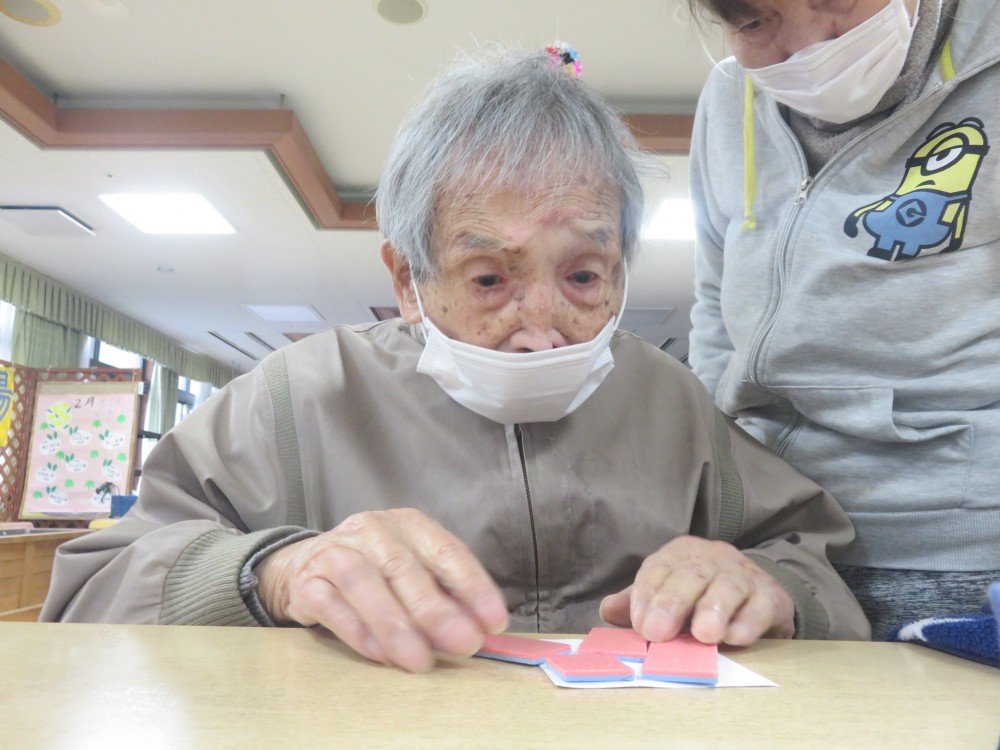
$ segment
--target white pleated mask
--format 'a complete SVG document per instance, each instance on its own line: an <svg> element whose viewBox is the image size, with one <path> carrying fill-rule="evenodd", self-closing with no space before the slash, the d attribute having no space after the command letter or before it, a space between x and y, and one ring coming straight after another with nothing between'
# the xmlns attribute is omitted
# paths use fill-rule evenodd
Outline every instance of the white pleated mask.
<svg viewBox="0 0 1000 750"><path fill-rule="evenodd" d="M451 398L471 411L499 423L508 424L557 421L571 413L589 398L615 365L609 344L622 314L612 317L596 337L587 342L537 352L517 353L496 351L455 340L442 333L425 314L419 294L414 286L426 338L424 350L417 365L417 371L431 376Z"/></svg>
<svg viewBox="0 0 1000 750"><path fill-rule="evenodd" d="M911 21L902 0L891 0L885 8L840 37L808 46L780 63L746 71L754 85L797 112L826 122L841 124L857 119L871 112L900 75L908 52L916 17Z"/></svg>

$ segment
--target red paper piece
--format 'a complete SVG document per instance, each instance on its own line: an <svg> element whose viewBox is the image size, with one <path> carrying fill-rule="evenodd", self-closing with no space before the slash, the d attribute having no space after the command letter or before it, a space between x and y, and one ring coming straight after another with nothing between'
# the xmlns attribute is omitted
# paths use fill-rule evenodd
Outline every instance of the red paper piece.
<svg viewBox="0 0 1000 750"><path fill-rule="evenodd" d="M544 662L548 656L571 653L571 647L567 644L503 634L486 636L483 647L474 655L522 664L538 665Z"/></svg>
<svg viewBox="0 0 1000 750"><path fill-rule="evenodd" d="M718 650L716 644L705 644L686 634L662 643L650 643L642 668L641 676L646 679L713 685L718 682Z"/></svg>
<svg viewBox="0 0 1000 750"><path fill-rule="evenodd" d="M576 654L572 655L552 656L546 659L547 664L566 681L607 681L630 680L635 679L633 670L619 659L605 654Z"/></svg>
<svg viewBox="0 0 1000 750"><path fill-rule="evenodd" d="M648 641L631 629L605 627L594 627L578 646L576 654L606 654L630 661L642 661L645 657L648 645Z"/></svg>

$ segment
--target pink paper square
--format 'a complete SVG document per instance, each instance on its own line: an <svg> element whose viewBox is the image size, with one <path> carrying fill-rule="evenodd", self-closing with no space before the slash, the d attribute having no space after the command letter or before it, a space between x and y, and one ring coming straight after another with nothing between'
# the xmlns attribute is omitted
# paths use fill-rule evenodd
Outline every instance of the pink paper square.
<svg viewBox="0 0 1000 750"><path fill-rule="evenodd" d="M604 627L594 627L582 641L577 649L577 654L606 654L630 661L642 661L645 657L648 645L648 641L632 629Z"/></svg>
<svg viewBox="0 0 1000 750"><path fill-rule="evenodd" d="M569 654L571 650L570 645L532 638L528 638L504 634L486 636L483 646L475 655L481 657L490 658L522 664L535 665L543 663L547 657L562 654Z"/></svg>
<svg viewBox="0 0 1000 750"><path fill-rule="evenodd" d="M718 682L718 650L716 644L705 644L686 634L661 643L650 643L642 668L641 676L645 679L649 679L713 685Z"/></svg>

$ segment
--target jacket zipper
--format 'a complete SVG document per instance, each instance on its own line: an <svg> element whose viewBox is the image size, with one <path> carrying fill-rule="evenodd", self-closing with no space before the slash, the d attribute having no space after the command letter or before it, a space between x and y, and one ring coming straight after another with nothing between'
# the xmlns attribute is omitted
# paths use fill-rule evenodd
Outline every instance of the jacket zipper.
<svg viewBox="0 0 1000 750"><path fill-rule="evenodd" d="M778 280L774 308L763 325L755 336L749 354L747 370L750 382L757 386L761 385L758 372L764 341L775 325L782 301L786 280L787 257L790 250L789 238L796 218L802 206L808 198L809 191L815 179L807 174L801 182L789 215L782 230L779 248L775 263ZM804 166L804 157L802 157L800 147L799 152Z"/></svg>
<svg viewBox="0 0 1000 750"><path fill-rule="evenodd" d="M514 431L517 443L528 510L534 559L535 583L535 599L536 631L541 633L540 610L539 557L536 530L530 486L529 485L524 452L522 431L519 425L514 425Z"/></svg>
<svg viewBox="0 0 1000 750"><path fill-rule="evenodd" d="M844 158L843 151L825 164L814 177L809 175L803 151L790 127L783 118L779 118L786 132L792 140L804 175L792 204L792 210L787 219L781 235L778 254L775 262L778 284L774 308L755 336L748 356L747 367L747 378L753 385L760 386L760 361L765 339L775 326L782 300L786 280L787 256L790 251L789 240L793 226L802 206L808 200L810 188L837 160ZM897 111L852 142L849 147L853 152L861 144L879 133L939 92L945 84L939 82L930 92ZM953 84L957 85L958 77Z"/></svg>

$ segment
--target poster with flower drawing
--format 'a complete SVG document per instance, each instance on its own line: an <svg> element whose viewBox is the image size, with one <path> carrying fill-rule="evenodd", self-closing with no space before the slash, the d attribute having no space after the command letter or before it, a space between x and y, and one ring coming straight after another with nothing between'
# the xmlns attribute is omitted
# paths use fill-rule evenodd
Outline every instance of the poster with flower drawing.
<svg viewBox="0 0 1000 750"><path fill-rule="evenodd" d="M40 382L36 395L20 518L26 520L53 518L66 519L86 519L109 515L111 494L128 494L131 486L140 382L57 383Z"/></svg>

